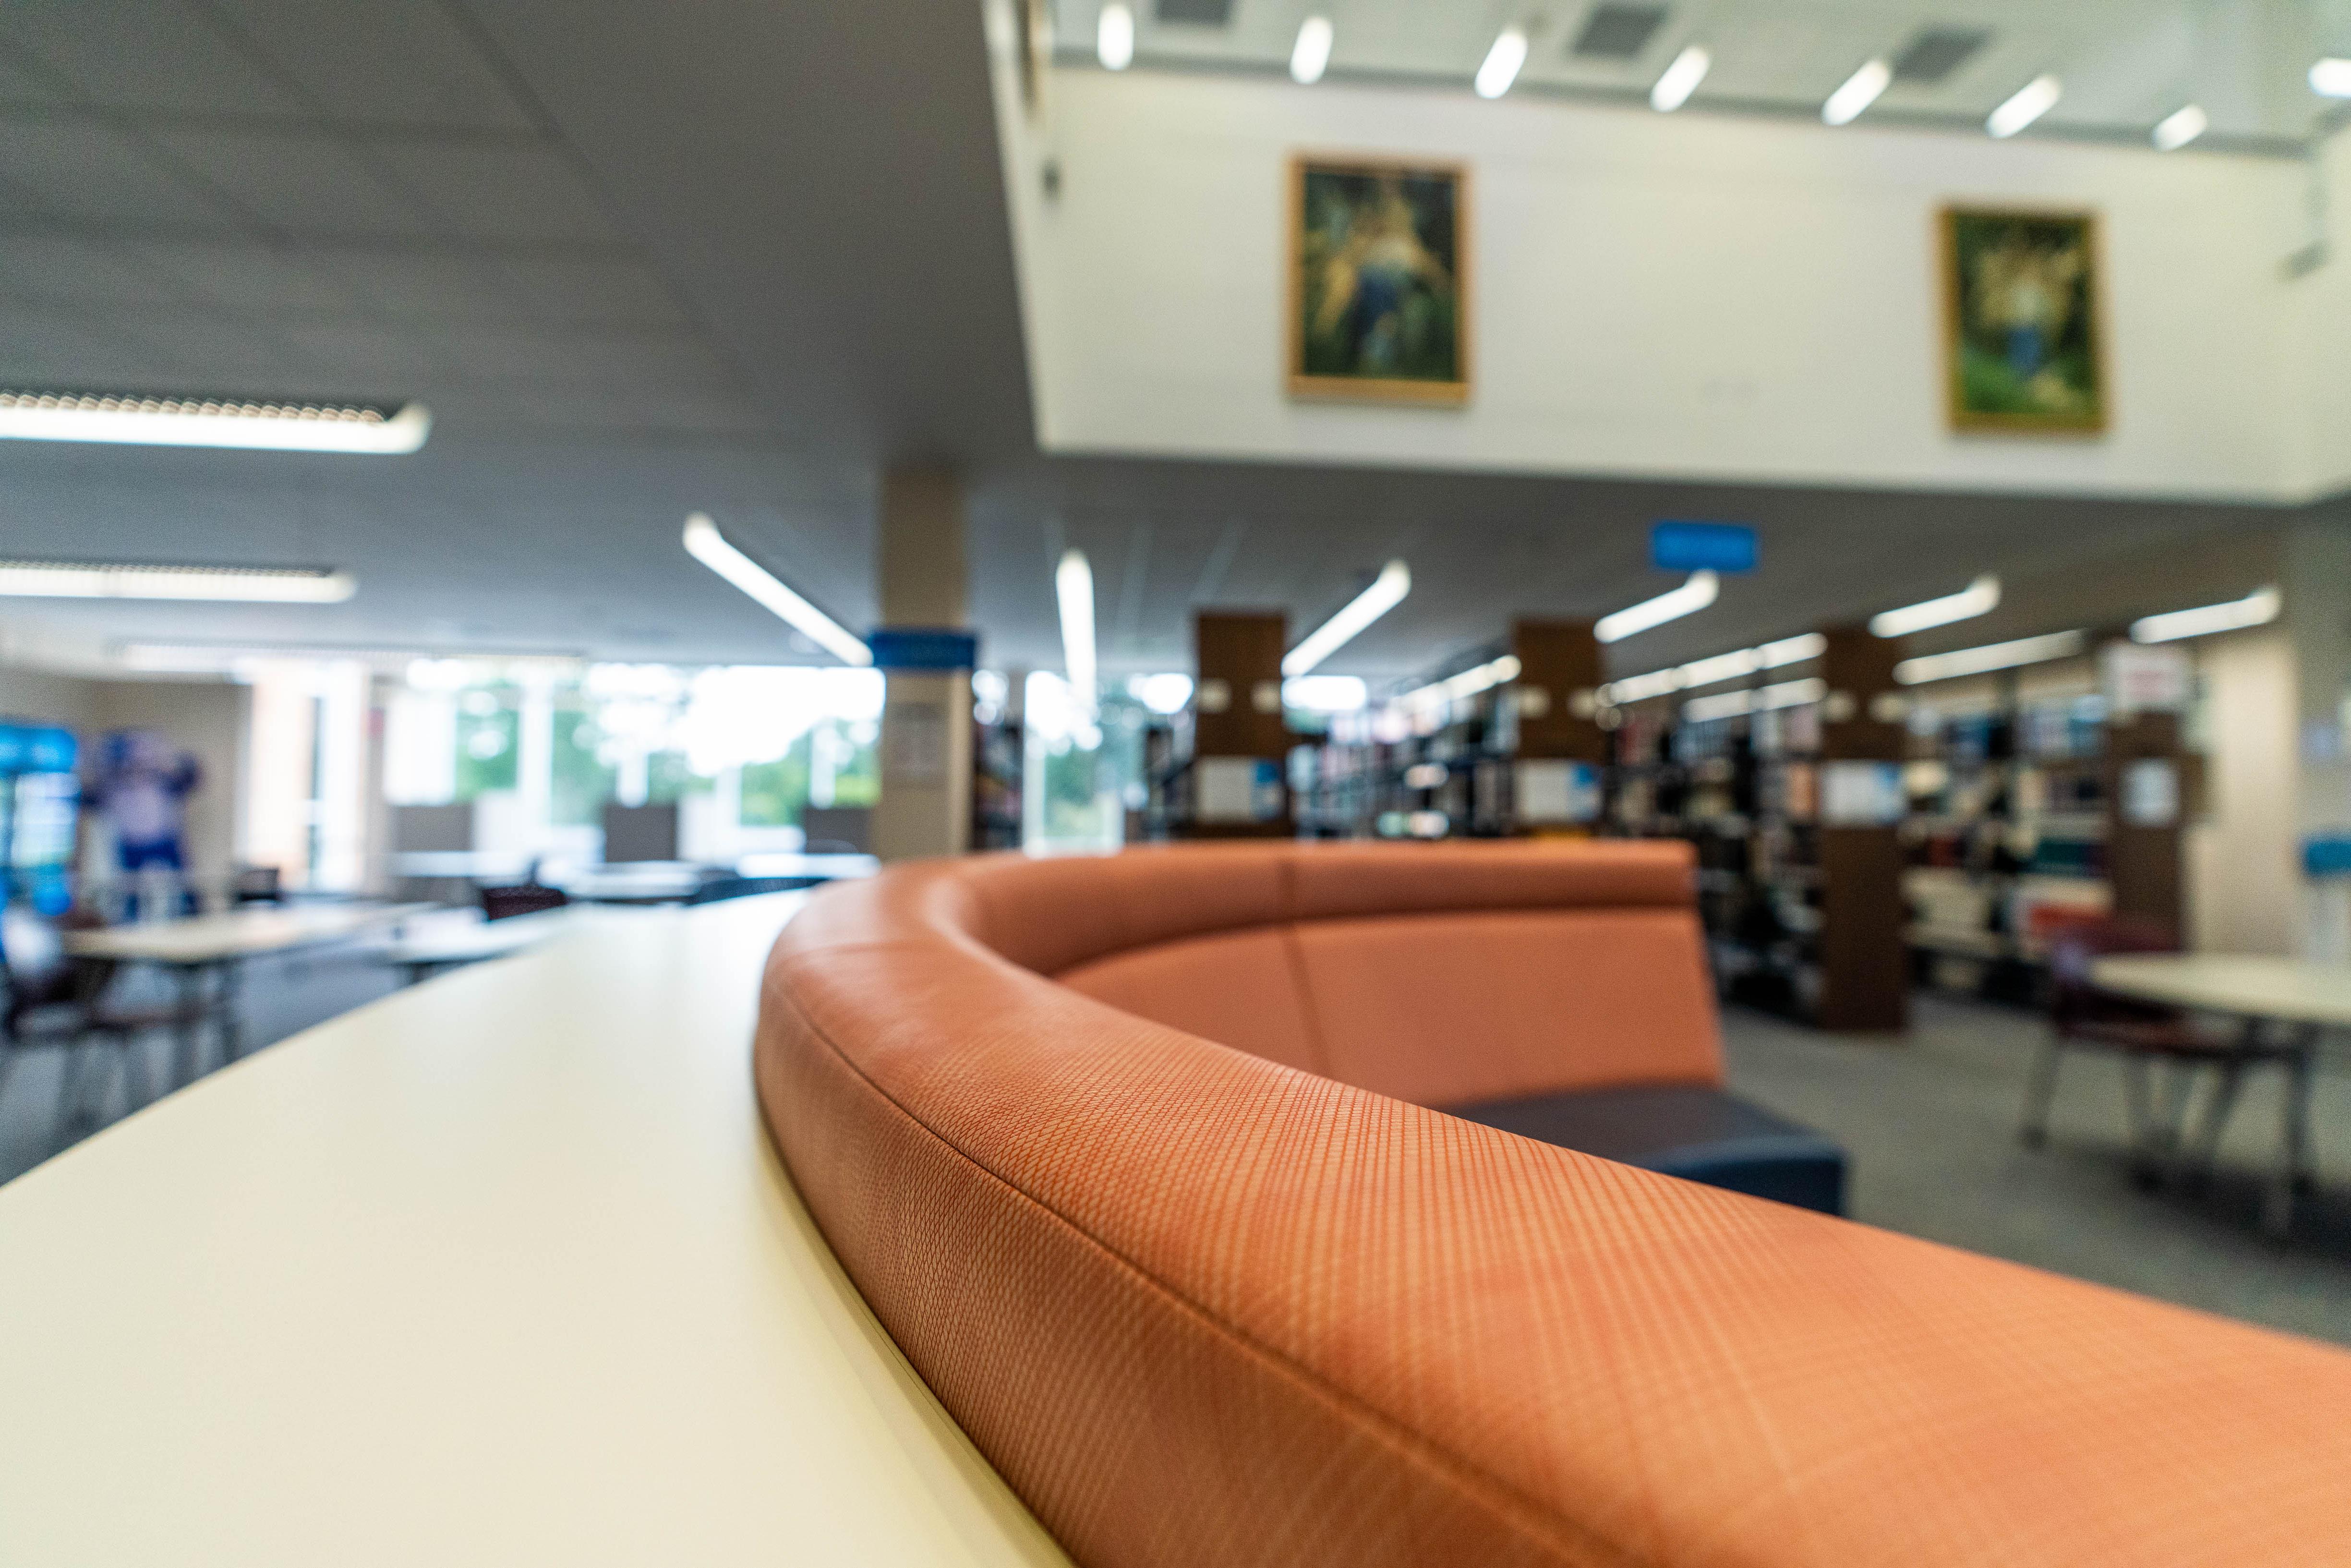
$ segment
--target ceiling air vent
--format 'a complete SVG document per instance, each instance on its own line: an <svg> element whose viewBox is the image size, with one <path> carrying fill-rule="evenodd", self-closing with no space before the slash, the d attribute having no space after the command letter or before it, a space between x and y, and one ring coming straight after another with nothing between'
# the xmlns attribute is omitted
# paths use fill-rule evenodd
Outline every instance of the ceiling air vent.
<svg viewBox="0 0 2351 1568"><path fill-rule="evenodd" d="M1666 6L1604 4L1594 7L1571 47L1571 54L1584 58L1629 61L1640 55L1667 16Z"/></svg>
<svg viewBox="0 0 2351 1568"><path fill-rule="evenodd" d="M1929 27L1917 34L1893 61L1893 78L1902 82L1929 86L1939 85L1988 42L1991 35L1983 29Z"/></svg>
<svg viewBox="0 0 2351 1568"><path fill-rule="evenodd" d="M1189 26L1224 27L1230 22L1233 0L1157 0L1155 16L1159 23Z"/></svg>

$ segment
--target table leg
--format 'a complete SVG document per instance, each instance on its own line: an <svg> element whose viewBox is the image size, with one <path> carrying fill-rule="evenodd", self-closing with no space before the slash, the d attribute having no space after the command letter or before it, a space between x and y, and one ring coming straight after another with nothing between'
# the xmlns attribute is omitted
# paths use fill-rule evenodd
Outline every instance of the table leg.
<svg viewBox="0 0 2351 1568"><path fill-rule="evenodd" d="M175 1055L174 1087L183 1087L195 1080L199 1065L199 1042L197 1026L202 998L202 965L178 965L174 968L178 990L178 1003L174 1023Z"/></svg>
<svg viewBox="0 0 2351 1568"><path fill-rule="evenodd" d="M216 997L225 1064L239 1060L242 1049L242 1030L237 1010L240 998L243 966L239 960L230 959L220 964Z"/></svg>
<svg viewBox="0 0 2351 1568"><path fill-rule="evenodd" d="M2273 1237L2283 1238L2290 1231L2295 1197L2313 1184L2309 1165L2309 1106L2316 1030L2308 1028L2297 1033L2292 1057L2287 1061L2280 1167L2264 1204L2263 1226Z"/></svg>

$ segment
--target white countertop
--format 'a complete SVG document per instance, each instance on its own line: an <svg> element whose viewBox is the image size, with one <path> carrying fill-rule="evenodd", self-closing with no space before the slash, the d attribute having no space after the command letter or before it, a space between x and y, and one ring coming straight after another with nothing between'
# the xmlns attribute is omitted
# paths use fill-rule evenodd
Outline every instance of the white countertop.
<svg viewBox="0 0 2351 1568"><path fill-rule="evenodd" d="M0 1468L0 1560L30 1564L413 1565L1040 1564L1067 1562L909 1369L844 1278L790 1188L758 1123L747 1057L760 963L799 894L684 909L605 913L545 946L399 993L224 1069L0 1188L0 1406L11 1440Z"/></svg>
<svg viewBox="0 0 2351 1568"><path fill-rule="evenodd" d="M2351 967L2256 955L2198 954L2116 956L2096 959L2091 967L2091 982L2103 990L2182 1008L2324 1025L2351 1027Z"/></svg>

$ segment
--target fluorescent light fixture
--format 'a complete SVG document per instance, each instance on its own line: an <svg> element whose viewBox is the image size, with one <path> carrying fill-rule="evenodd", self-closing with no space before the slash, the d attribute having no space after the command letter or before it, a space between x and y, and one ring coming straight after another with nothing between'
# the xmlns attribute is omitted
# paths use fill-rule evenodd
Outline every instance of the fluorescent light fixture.
<svg viewBox="0 0 2351 1568"><path fill-rule="evenodd" d="M1594 625L1594 637L1603 643L1614 643L1708 607L1715 601L1719 592L1719 578L1712 570L1695 571L1679 588L1601 618Z"/></svg>
<svg viewBox="0 0 2351 1568"><path fill-rule="evenodd" d="M2075 630L1905 660L1895 665L1895 678L1903 685L1916 685L1983 673L2069 656L2082 652L2087 643L2086 632Z"/></svg>
<svg viewBox="0 0 2351 1568"><path fill-rule="evenodd" d="M1522 27L1515 25L1505 27L1497 37L1474 78L1474 89L1479 97L1489 99L1499 99L1510 89L1524 63L1529 50L1529 37Z"/></svg>
<svg viewBox="0 0 2351 1568"><path fill-rule="evenodd" d="M1280 668L1285 676L1303 676L1401 601L1411 591L1411 576L1407 563L1400 559L1390 561L1366 589L1284 655Z"/></svg>
<svg viewBox="0 0 2351 1568"><path fill-rule="evenodd" d="M352 575L341 570L248 567L212 567L121 563L64 562L0 559L0 597L157 600L331 604L350 599L356 590Z"/></svg>
<svg viewBox="0 0 2351 1568"><path fill-rule="evenodd" d="M1099 12L1097 31L1097 56L1103 68L1114 71L1124 70L1132 62L1134 50L1134 17L1130 6L1122 0L1113 0Z"/></svg>
<svg viewBox="0 0 2351 1568"><path fill-rule="evenodd" d="M2201 136L2210 128L2209 115L2198 105L2191 103L2179 110L2157 124L2151 134L2152 144L2159 151L2169 152L2183 147Z"/></svg>
<svg viewBox="0 0 2351 1568"><path fill-rule="evenodd" d="M1994 110L1987 119L1986 130L1995 139L2005 139L2015 135L2039 119L2059 101L2063 89L2061 79L2051 73L2034 78Z"/></svg>
<svg viewBox="0 0 2351 1568"><path fill-rule="evenodd" d="M2274 586L2261 588L2241 600L2148 616L2132 622L2129 634L2135 643L2152 643L2210 634L2263 624L2275 619L2281 607L2280 592Z"/></svg>
<svg viewBox="0 0 2351 1568"><path fill-rule="evenodd" d="M1516 655L1505 655L1405 694L1395 702L1405 709L1432 710L1444 704L1466 700L1517 677L1522 666Z"/></svg>
<svg viewBox="0 0 2351 1568"><path fill-rule="evenodd" d="M1888 62L1881 57L1868 60L1827 99L1821 112L1823 122L1833 127L1845 125L1856 118L1879 98L1892 81L1892 70Z"/></svg>
<svg viewBox="0 0 2351 1568"><path fill-rule="evenodd" d="M1819 657L1826 650L1825 635L1816 632L1800 634L1764 644L1756 650L1762 669L1777 668Z"/></svg>
<svg viewBox="0 0 2351 1568"><path fill-rule="evenodd" d="M1826 694L1826 683L1817 676L1773 685L1754 690L1741 689L1693 699L1683 705L1683 718L1694 722L1733 716L1820 701Z"/></svg>
<svg viewBox="0 0 2351 1568"><path fill-rule="evenodd" d="M1684 105L1703 79L1710 67L1710 53L1702 47L1693 44L1681 50L1654 85L1649 97L1653 109L1661 112L1672 112Z"/></svg>
<svg viewBox="0 0 2351 1568"><path fill-rule="evenodd" d="M1317 15L1309 16L1301 24L1290 62L1290 72L1293 80L1301 85L1312 85L1320 80L1327 68L1334 39L1333 26L1328 17Z"/></svg>
<svg viewBox="0 0 2351 1568"><path fill-rule="evenodd" d="M1826 648L1824 634L1810 632L1644 674L1624 677L1601 688L1600 699L1614 706L1635 702L1685 689L1691 689L1818 657Z"/></svg>
<svg viewBox="0 0 2351 1568"><path fill-rule="evenodd" d="M1761 667L1757 653L1751 649L1743 649L1684 664L1674 672L1680 688L1703 686L1750 674Z"/></svg>
<svg viewBox="0 0 2351 1568"><path fill-rule="evenodd" d="M864 643L727 541L708 515L697 512L687 517L682 538L687 552L745 593L848 665L863 666L872 664L871 650Z"/></svg>
<svg viewBox="0 0 2351 1568"><path fill-rule="evenodd" d="M423 444L432 423L428 409L412 402L391 412L373 406L320 404L299 402L256 402L234 398L171 397L0 390L0 438L137 444L390 455L413 454Z"/></svg>
<svg viewBox="0 0 2351 1568"><path fill-rule="evenodd" d="M2323 96L2338 99L2351 99L2351 58L2324 57L2314 63L2308 73L2308 82L2313 91Z"/></svg>
<svg viewBox="0 0 2351 1568"><path fill-rule="evenodd" d="M1282 702L1286 707L1309 712L1342 713L1358 711L1368 704L1368 685L1362 677L1340 675L1310 675L1286 679L1282 685Z"/></svg>
<svg viewBox="0 0 2351 1568"><path fill-rule="evenodd" d="M1055 580L1067 681L1076 699L1090 713L1099 701L1097 668L1093 578L1088 559L1081 550L1066 549L1056 568Z"/></svg>
<svg viewBox="0 0 2351 1568"><path fill-rule="evenodd" d="M1998 577L1988 574L1977 576L1968 588L1955 593L1873 615L1868 624L1874 636L1889 639L1982 615L1995 608L2001 601L2001 588Z"/></svg>

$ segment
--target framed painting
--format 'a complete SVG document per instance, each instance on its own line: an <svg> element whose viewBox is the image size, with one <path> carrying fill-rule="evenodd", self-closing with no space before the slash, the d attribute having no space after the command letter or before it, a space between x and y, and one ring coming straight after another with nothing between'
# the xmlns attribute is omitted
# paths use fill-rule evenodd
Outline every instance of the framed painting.
<svg viewBox="0 0 2351 1568"><path fill-rule="evenodd" d="M1292 160L1290 175L1287 316L1289 388L1293 397L1459 405L1469 392L1468 178L1461 165L1301 154Z"/></svg>
<svg viewBox="0 0 2351 1568"><path fill-rule="evenodd" d="M2091 213L1950 207L1941 213L1939 238L1945 296L1945 367L1949 420L1954 430L2093 435L2107 428L2109 398L2097 220Z"/></svg>

